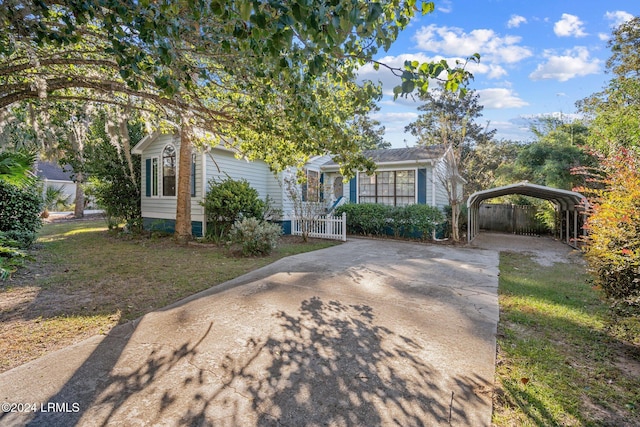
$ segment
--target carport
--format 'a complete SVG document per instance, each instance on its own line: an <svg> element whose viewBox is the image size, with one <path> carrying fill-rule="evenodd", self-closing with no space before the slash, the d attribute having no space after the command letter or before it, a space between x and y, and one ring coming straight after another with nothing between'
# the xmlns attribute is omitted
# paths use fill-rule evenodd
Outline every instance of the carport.
<svg viewBox="0 0 640 427"><path fill-rule="evenodd" d="M479 232L479 212L480 204L485 200L507 195L516 194L547 200L553 203L556 208L556 214L559 218L559 236L569 245L577 247L578 236L583 234L578 225L579 215L586 215L587 201L583 195L577 192L538 185L525 181L518 183L475 192L467 199L468 217L468 242L472 242Z"/></svg>

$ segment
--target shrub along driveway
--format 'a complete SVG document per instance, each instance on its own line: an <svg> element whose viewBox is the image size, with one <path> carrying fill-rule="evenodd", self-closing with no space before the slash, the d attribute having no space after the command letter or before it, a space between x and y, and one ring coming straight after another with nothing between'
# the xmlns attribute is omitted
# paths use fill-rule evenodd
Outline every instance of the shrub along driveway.
<svg viewBox="0 0 640 427"><path fill-rule="evenodd" d="M68 405L69 412L3 413L0 422L56 425L121 425L125 424L208 425L490 425L497 317L498 252L382 240L353 239L343 245L290 257L115 328L106 336L97 336L0 375L0 398L11 403L54 402Z"/></svg>

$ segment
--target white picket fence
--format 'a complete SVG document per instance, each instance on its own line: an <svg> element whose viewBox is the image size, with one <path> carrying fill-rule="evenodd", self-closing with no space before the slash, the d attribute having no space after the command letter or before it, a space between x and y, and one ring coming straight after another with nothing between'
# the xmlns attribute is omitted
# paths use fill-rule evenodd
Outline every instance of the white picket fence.
<svg viewBox="0 0 640 427"><path fill-rule="evenodd" d="M323 215L314 217L313 219L306 219L294 217L292 219L292 234L295 235L302 236L306 229L308 237L329 239L346 241L346 213L343 213L341 217Z"/></svg>

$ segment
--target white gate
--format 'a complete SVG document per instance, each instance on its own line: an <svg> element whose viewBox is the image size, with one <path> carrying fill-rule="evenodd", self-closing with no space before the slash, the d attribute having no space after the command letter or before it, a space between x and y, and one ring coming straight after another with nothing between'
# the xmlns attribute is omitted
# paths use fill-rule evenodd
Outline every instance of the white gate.
<svg viewBox="0 0 640 427"><path fill-rule="evenodd" d="M293 217L292 220L292 234L295 235L301 236L306 233L307 237L331 239L346 241L346 213L343 213L341 217L323 215L308 219Z"/></svg>

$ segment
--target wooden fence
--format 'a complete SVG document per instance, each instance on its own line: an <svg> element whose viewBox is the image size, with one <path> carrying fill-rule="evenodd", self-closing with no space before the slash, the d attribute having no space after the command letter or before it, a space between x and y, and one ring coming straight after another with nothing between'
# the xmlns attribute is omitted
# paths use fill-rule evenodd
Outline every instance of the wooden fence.
<svg viewBox="0 0 640 427"><path fill-rule="evenodd" d="M341 217L321 215L310 219L292 217L292 234L295 235L301 236L306 233L308 237L329 239L346 241L346 213L343 213Z"/></svg>
<svg viewBox="0 0 640 427"><path fill-rule="evenodd" d="M480 205L479 214L479 228L486 230L512 233L522 235L538 235L548 233L549 231L540 220L536 218L537 210L535 206L527 205L495 204L483 204Z"/></svg>

